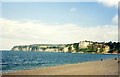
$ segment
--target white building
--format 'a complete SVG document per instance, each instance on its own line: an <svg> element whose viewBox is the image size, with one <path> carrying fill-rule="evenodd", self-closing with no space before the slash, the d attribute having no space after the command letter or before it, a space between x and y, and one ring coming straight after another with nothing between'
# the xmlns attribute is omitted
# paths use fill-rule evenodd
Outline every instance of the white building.
<svg viewBox="0 0 120 77"><path fill-rule="evenodd" d="M79 46L79 48L86 48L93 43L91 42L93 41L88 41L84 40L86 41L80 41Z"/></svg>

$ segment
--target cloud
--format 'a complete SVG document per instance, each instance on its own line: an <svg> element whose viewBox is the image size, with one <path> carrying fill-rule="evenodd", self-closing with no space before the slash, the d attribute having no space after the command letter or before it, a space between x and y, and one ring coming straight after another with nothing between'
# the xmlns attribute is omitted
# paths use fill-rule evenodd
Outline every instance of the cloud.
<svg viewBox="0 0 120 77"><path fill-rule="evenodd" d="M77 8L72 8L71 7L70 12L76 12L77 10Z"/></svg>
<svg viewBox="0 0 120 77"><path fill-rule="evenodd" d="M98 0L98 2L102 3L104 6L111 7L118 7L118 4L119 0Z"/></svg>
<svg viewBox="0 0 120 77"><path fill-rule="evenodd" d="M112 19L112 23L116 25L118 25L118 15L115 15Z"/></svg>
<svg viewBox="0 0 120 77"><path fill-rule="evenodd" d="M117 26L111 25L99 26L89 27L85 27L80 25L70 24L60 24L51 25L44 23L38 22L34 22L31 20L26 21L16 20L11 20L3 18L0 18L0 26L1 30L0 39L1 44L0 49L11 49L14 45L18 45L35 44L39 44L43 43L45 44L64 43L71 43L78 42L82 40L100 41L117 41L118 39L118 35L117 28L118 30Z"/></svg>

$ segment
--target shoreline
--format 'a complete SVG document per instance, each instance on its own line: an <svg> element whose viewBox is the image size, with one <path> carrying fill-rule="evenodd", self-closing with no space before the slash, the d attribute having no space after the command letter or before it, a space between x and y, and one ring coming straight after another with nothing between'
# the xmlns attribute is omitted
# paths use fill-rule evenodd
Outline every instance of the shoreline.
<svg viewBox="0 0 120 77"><path fill-rule="evenodd" d="M120 53L91 53L93 52L89 53L85 53L75 52L51 52L54 53L71 53L75 54L73 53L85 54L107 54L105 55L110 54L114 54L112 55L116 54L114 55L118 54L119 56ZM44 52L42 51L18 51L6 50L0 50L0 52ZM45 51L46 53L50 51Z"/></svg>
<svg viewBox="0 0 120 77"><path fill-rule="evenodd" d="M101 59L99 60L91 61L93 60L89 61L81 62L73 63L63 64L59 64L55 65L45 66L33 67L26 69L15 70L5 71L7 72L2 72L2 74L12 73L17 72L28 70L32 70L40 68L38 69L41 69L51 67L61 66L66 65L72 65L77 64L86 63L91 62L89 63L94 62L101 61ZM114 58L112 59L102 59L102 61L113 60L114 60Z"/></svg>
<svg viewBox="0 0 120 77"><path fill-rule="evenodd" d="M118 60L108 59L109 60L98 61L82 62L82 63L66 64L54 66L46 67L41 67L43 68L39 67L34 69L24 70L18 70L14 72L4 73L2 74L5 75L118 75Z"/></svg>

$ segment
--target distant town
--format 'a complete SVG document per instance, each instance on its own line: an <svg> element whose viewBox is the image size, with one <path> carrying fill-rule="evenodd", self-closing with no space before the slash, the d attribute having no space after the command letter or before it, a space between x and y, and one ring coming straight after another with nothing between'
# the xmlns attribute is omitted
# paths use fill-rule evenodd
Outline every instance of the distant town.
<svg viewBox="0 0 120 77"><path fill-rule="evenodd" d="M104 54L113 53L115 54L120 53L120 42L111 42L113 41L107 42L96 42L90 41L84 40L86 41L80 41L79 43L65 44L39 44L25 45L15 46L10 50L13 51L33 51L48 52L61 52L76 53L97 53Z"/></svg>

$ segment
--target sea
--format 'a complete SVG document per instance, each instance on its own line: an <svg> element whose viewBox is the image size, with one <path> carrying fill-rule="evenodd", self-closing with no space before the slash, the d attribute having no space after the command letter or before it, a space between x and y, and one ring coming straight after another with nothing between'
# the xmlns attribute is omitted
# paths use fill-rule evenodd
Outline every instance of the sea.
<svg viewBox="0 0 120 77"><path fill-rule="evenodd" d="M6 73L11 72L13 72L19 70L25 70L34 69L39 67L40 68L54 66L62 65L67 64L81 63L85 62L98 61L102 59L104 60L118 58L118 55L116 54L87 54L75 53L71 53L55 52L43 52L27 51L0 51L1 55L2 54L0 62L0 68L1 68L0 72Z"/></svg>

